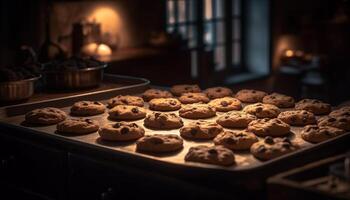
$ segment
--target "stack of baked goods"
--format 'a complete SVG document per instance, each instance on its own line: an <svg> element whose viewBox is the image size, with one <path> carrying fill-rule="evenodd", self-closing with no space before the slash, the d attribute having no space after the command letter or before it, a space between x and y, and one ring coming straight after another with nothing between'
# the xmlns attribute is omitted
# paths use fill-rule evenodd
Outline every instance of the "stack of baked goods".
<svg viewBox="0 0 350 200"><path fill-rule="evenodd" d="M225 166L230 166L236 163L235 155L249 151L255 158L261 161L270 160L287 154L302 148L294 138L301 138L308 143L319 143L340 135L350 130L350 107L345 107L332 111L331 106L321 101L313 99L305 99L295 102L293 97L277 93L269 94L263 91L243 89L234 94L231 89L224 87L213 87L202 91L198 85L191 85L185 84L172 86L170 91L157 89L149 89L140 96L124 95L119 95L107 101L106 105L96 101L86 101L76 102L70 109L70 117L60 109L54 108L45 108L32 111L25 116L28 123L47 125L57 124L57 131L72 134L86 134L98 132L99 137L103 140L113 142L134 141L136 145L135 151L142 153L151 153L155 155L172 152L182 152L184 145L190 145L187 153L183 158L185 162L195 162ZM99 120L88 118L95 115L105 119ZM293 131L296 127L302 131ZM103 114L108 110L108 114Z"/></svg>

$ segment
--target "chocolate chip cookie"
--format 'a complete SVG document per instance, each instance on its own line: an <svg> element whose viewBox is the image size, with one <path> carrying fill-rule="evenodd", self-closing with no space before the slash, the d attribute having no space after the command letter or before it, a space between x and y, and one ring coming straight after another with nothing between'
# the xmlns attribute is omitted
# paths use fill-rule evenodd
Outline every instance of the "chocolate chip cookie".
<svg viewBox="0 0 350 200"><path fill-rule="evenodd" d="M146 115L146 110L143 108L137 106L125 105L118 105L116 106L110 110L109 111L109 118L113 120L136 120L144 118Z"/></svg>
<svg viewBox="0 0 350 200"><path fill-rule="evenodd" d="M102 127L98 130L99 136L100 134L101 139L109 141L131 141L136 140L144 136L145 130L141 127L135 123L129 122L125 122L121 121L123 122L117 122L113 124L107 124Z"/></svg>
<svg viewBox="0 0 350 200"><path fill-rule="evenodd" d="M155 134L153 135L147 135L137 141L136 146L136 150L140 152L163 153L166 152L170 152L177 151L183 148L183 141L178 135L174 134Z"/></svg>
<svg viewBox="0 0 350 200"><path fill-rule="evenodd" d="M348 131L350 130L350 117L346 116L325 116L318 119L318 125L321 126L329 126L334 127Z"/></svg>
<svg viewBox="0 0 350 200"><path fill-rule="evenodd" d="M235 162L235 157L232 151L224 147L220 146L214 146L210 147L203 145L198 145L200 146L191 147L185 157L185 161L187 161L203 163L216 165L227 166L233 165Z"/></svg>
<svg viewBox="0 0 350 200"><path fill-rule="evenodd" d="M301 132L301 136L304 140L309 142L312 143L317 143L322 142L345 133L346 132L342 129L336 128L337 127L323 126L312 125L308 125L304 127Z"/></svg>
<svg viewBox="0 0 350 200"><path fill-rule="evenodd" d="M179 117L174 113L166 113L154 112L149 114L148 114L144 121L144 126L145 126L152 129L162 130L175 129L179 128L183 126L183 122L181 118Z"/></svg>
<svg viewBox="0 0 350 200"><path fill-rule="evenodd" d="M226 87L210 87L212 88L208 88L203 92L211 99L213 99L225 97L232 96L233 93L232 90Z"/></svg>
<svg viewBox="0 0 350 200"><path fill-rule="evenodd" d="M172 86L170 91L172 91L170 92L176 96L180 96L184 93L189 93L189 92L193 93L197 93L201 92L201 91L200 87L196 84L179 84L181 85L176 85Z"/></svg>
<svg viewBox="0 0 350 200"><path fill-rule="evenodd" d="M142 98L137 96L125 95L119 95L109 100L107 104L108 106L108 108L112 108L116 106L117 105L130 105L142 107L144 106L144 102Z"/></svg>
<svg viewBox="0 0 350 200"><path fill-rule="evenodd" d="M223 98L218 98L210 101L209 104L211 106L215 108L216 110L217 111L222 112L226 112L234 110L241 110L242 108L241 102L237 99L232 97L221 97Z"/></svg>
<svg viewBox="0 0 350 200"><path fill-rule="evenodd" d="M57 125L57 131L60 132L64 133L81 134L85 134L95 132L99 129L99 125L97 121L96 120L79 118L80 119L68 119L58 124Z"/></svg>
<svg viewBox="0 0 350 200"><path fill-rule="evenodd" d="M316 123L316 118L314 114L305 110L289 110L291 111L287 111L281 112L277 117L286 123L293 126L303 126Z"/></svg>
<svg viewBox="0 0 350 200"><path fill-rule="evenodd" d="M271 104L276 106L280 108L291 108L295 106L295 101L293 97L278 93L273 93L268 95L263 98L262 102L266 104Z"/></svg>
<svg viewBox="0 0 350 200"><path fill-rule="evenodd" d="M221 145L229 149L234 150L243 150L250 149L251 146L256 142L258 142L258 138L252 133L246 130L242 130L240 131L225 131L216 136L213 141L214 141L215 145Z"/></svg>
<svg viewBox="0 0 350 200"><path fill-rule="evenodd" d="M290 132L290 126L286 123L279 119L275 118L273 119L265 118L263 119L259 119L255 120L250 123L249 124L247 130L252 132L258 136L263 137L267 136L278 137L288 135Z"/></svg>
<svg viewBox="0 0 350 200"><path fill-rule="evenodd" d="M158 98L169 98L174 96L169 92L170 91L155 89L149 89L147 90L142 94L142 98L147 102L151 100L151 99Z"/></svg>
<svg viewBox="0 0 350 200"><path fill-rule="evenodd" d="M319 100L313 99L304 99L296 103L295 108L295 109L300 110L306 110L315 114L316 115L323 115L327 114L331 112L331 105L327 103L325 103Z"/></svg>
<svg viewBox="0 0 350 200"><path fill-rule="evenodd" d="M250 149L252 154L257 158L264 161L267 160L273 159L280 156L290 153L299 149L299 146L290 141L288 138L274 138L267 136L269 137L266 137L262 140L253 144Z"/></svg>
<svg viewBox="0 0 350 200"><path fill-rule="evenodd" d="M274 118L278 116L280 112L280 110L279 108L275 106L270 104L256 103L254 104L248 105L242 110L245 112L254 115L259 118Z"/></svg>
<svg viewBox="0 0 350 200"><path fill-rule="evenodd" d="M240 111L230 111L232 112L228 112L220 116L219 117L216 121L217 123L226 128L246 128L250 122L257 119L257 117L253 115Z"/></svg>
<svg viewBox="0 0 350 200"><path fill-rule="evenodd" d="M47 108L42 108L33 110L29 112L25 115L25 119L26 123L32 124L43 125L49 125L56 124L66 119L67 117L66 113L63 111L57 108L49 107L45 107Z"/></svg>
<svg viewBox="0 0 350 200"><path fill-rule="evenodd" d="M253 103L262 102L263 98L267 95L267 93L262 91L247 89L243 89L236 93L235 97L241 101L241 102L248 103Z"/></svg>
<svg viewBox="0 0 350 200"><path fill-rule="evenodd" d="M179 111L179 115L182 117L192 119L200 119L214 117L216 114L215 108L212 107L206 104L202 104L196 103L195 104L191 104L183 105L181 109Z"/></svg>
<svg viewBox="0 0 350 200"><path fill-rule="evenodd" d="M96 101L81 101L74 103L70 110L71 115L78 116L91 116L100 114L104 113L106 108L105 105L100 102Z"/></svg>
<svg viewBox="0 0 350 200"><path fill-rule="evenodd" d="M199 139L212 139L218 135L219 133L223 131L223 129L221 126L214 122L199 120L200 121L191 122L180 129L180 134L183 138L190 139L194 139L192 140Z"/></svg>
<svg viewBox="0 0 350 200"><path fill-rule="evenodd" d="M203 93L183 93L179 98L180 102L184 104L201 103L207 103L211 100L207 97L207 95Z"/></svg>
<svg viewBox="0 0 350 200"><path fill-rule="evenodd" d="M173 111L177 110L181 108L181 103L178 99L174 98L156 98L149 101L149 108L150 110L161 111Z"/></svg>
<svg viewBox="0 0 350 200"><path fill-rule="evenodd" d="M332 116L345 116L350 117L350 106L344 106L346 107L342 107L333 111L328 115Z"/></svg>

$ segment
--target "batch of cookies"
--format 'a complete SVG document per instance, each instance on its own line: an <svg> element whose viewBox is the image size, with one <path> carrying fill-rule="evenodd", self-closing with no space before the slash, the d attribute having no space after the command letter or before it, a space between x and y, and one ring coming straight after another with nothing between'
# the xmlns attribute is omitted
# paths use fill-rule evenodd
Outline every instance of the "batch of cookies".
<svg viewBox="0 0 350 200"><path fill-rule="evenodd" d="M170 91L155 89L150 89L144 92L142 96L119 95L109 100L106 105L96 101L86 101L76 102L71 108L70 115L83 117L85 118L67 118L67 114L62 110L51 107L33 110L25 115L26 122L31 124L48 125L57 124L57 131L72 134L85 134L97 132L102 140L119 142L124 141L136 141L136 152L147 153L161 153L181 151L183 147L183 140L202 141L209 140L213 141L213 146L201 145L191 147L184 158L186 162L196 162L226 166L235 165L235 152L244 151L250 151L253 156L262 161L269 160L301 148L287 137L291 134L291 126L298 126L302 128L300 135L302 139L310 143L318 143L340 135L350 130L350 107L345 107L332 111L330 104L314 99L306 99L296 102L293 97L277 93L268 94L262 91L243 89L234 95L231 89L224 87L213 87L202 91L198 85L174 85ZM154 130L164 130L179 129L179 134L170 134L166 132L162 132L155 134L145 135L145 129L133 121L143 119L143 127ZM95 120L86 117L105 113L108 108L108 119L116 122L101 125ZM189 119L187 124L183 122L182 118ZM144 105L148 102L148 110Z"/></svg>

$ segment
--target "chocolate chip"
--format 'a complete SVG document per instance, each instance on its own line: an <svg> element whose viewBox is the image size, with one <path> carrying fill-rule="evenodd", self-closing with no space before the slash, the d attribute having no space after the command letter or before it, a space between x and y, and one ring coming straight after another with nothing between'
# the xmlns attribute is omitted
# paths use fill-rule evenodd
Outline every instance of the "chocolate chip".
<svg viewBox="0 0 350 200"><path fill-rule="evenodd" d="M126 99L122 99L121 102L124 104L128 104L128 101Z"/></svg>
<svg viewBox="0 0 350 200"><path fill-rule="evenodd" d="M291 116L290 120L293 122L296 122L297 120L296 116Z"/></svg>
<svg viewBox="0 0 350 200"><path fill-rule="evenodd" d="M258 147L257 150L258 153L262 153L266 151L267 149L262 145Z"/></svg>
<svg viewBox="0 0 350 200"><path fill-rule="evenodd" d="M190 132L190 134L194 136L195 135L197 134L198 130L194 128L192 128Z"/></svg>
<svg viewBox="0 0 350 200"><path fill-rule="evenodd" d="M130 110L134 113L138 113L139 111L139 109L137 108L133 108Z"/></svg>
<svg viewBox="0 0 350 200"><path fill-rule="evenodd" d="M169 104L174 106L175 105L177 104L176 101L172 100L169 102Z"/></svg>
<svg viewBox="0 0 350 200"><path fill-rule="evenodd" d="M120 123L116 123L112 126L115 128L120 128L121 124Z"/></svg>
<svg viewBox="0 0 350 200"><path fill-rule="evenodd" d="M219 89L216 89L216 92L221 92L223 90Z"/></svg>
<svg viewBox="0 0 350 200"><path fill-rule="evenodd" d="M225 141L227 144L232 145L236 143L236 140L230 137L229 137L225 139Z"/></svg>
<svg viewBox="0 0 350 200"><path fill-rule="evenodd" d="M349 121L345 118L341 118L340 117L339 122L346 122Z"/></svg>
<svg viewBox="0 0 350 200"><path fill-rule="evenodd" d="M156 144L156 145L159 144L163 144L164 142L161 138L155 137L151 139L151 143Z"/></svg>
<svg viewBox="0 0 350 200"><path fill-rule="evenodd" d="M121 134L123 135L129 133L129 128L125 127L123 127L120 131Z"/></svg>
<svg viewBox="0 0 350 200"><path fill-rule="evenodd" d="M81 104L84 106L88 106L89 104L85 102L86 103Z"/></svg>
<svg viewBox="0 0 350 200"><path fill-rule="evenodd" d="M291 146L291 144L289 143L284 143L286 142L282 143L282 147L289 149Z"/></svg>
<svg viewBox="0 0 350 200"><path fill-rule="evenodd" d="M264 142L268 144L274 144L274 141L272 137L268 136L266 138L265 136Z"/></svg>
<svg viewBox="0 0 350 200"><path fill-rule="evenodd" d="M261 107L257 107L256 110L256 112L262 112L263 110L263 108Z"/></svg>
<svg viewBox="0 0 350 200"><path fill-rule="evenodd" d="M187 91L191 89L191 87L185 87L184 89Z"/></svg>
<svg viewBox="0 0 350 200"><path fill-rule="evenodd" d="M274 96L269 97L272 99L276 99L276 97Z"/></svg>
<svg viewBox="0 0 350 200"><path fill-rule="evenodd" d="M92 123L92 120L90 119L85 119L85 123L86 122L90 124Z"/></svg>
<svg viewBox="0 0 350 200"><path fill-rule="evenodd" d="M195 96L191 95L188 95L188 98L193 98Z"/></svg>
<svg viewBox="0 0 350 200"><path fill-rule="evenodd" d="M133 127L137 128L139 126L135 123L131 123L131 127Z"/></svg>
<svg viewBox="0 0 350 200"><path fill-rule="evenodd" d="M306 123L307 122L307 118L305 117L303 117L302 120L303 123Z"/></svg>
<svg viewBox="0 0 350 200"><path fill-rule="evenodd" d="M221 103L220 103L223 107L227 107L229 105L227 101L221 101Z"/></svg>
<svg viewBox="0 0 350 200"><path fill-rule="evenodd" d="M162 114L160 113L155 113L154 116L155 114L155 118L157 118Z"/></svg>
<svg viewBox="0 0 350 200"><path fill-rule="evenodd" d="M239 137L244 137L246 135L242 133L237 133L236 136Z"/></svg>
<svg viewBox="0 0 350 200"><path fill-rule="evenodd" d="M334 118L330 118L326 121L331 122L335 122L337 120Z"/></svg>
<svg viewBox="0 0 350 200"><path fill-rule="evenodd" d="M94 101L95 106L96 105L100 105L100 103L96 101Z"/></svg>
<svg viewBox="0 0 350 200"><path fill-rule="evenodd" d="M212 148L213 149L209 149L208 152L210 154L218 154L217 150Z"/></svg>

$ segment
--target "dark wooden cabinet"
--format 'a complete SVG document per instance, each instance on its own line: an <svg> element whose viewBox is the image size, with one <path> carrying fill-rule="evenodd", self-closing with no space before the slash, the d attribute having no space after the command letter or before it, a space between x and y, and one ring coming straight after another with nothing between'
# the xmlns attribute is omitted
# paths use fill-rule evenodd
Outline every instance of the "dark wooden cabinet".
<svg viewBox="0 0 350 200"><path fill-rule="evenodd" d="M59 199L65 199L64 190L66 183L65 175L66 167L66 154L62 151L42 145L10 137L6 137L0 136L1 161L0 178L1 183L17 189L29 190L32 194L39 194L44 197Z"/></svg>

